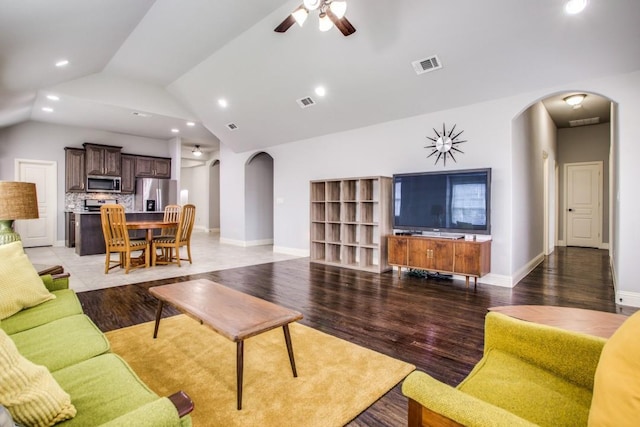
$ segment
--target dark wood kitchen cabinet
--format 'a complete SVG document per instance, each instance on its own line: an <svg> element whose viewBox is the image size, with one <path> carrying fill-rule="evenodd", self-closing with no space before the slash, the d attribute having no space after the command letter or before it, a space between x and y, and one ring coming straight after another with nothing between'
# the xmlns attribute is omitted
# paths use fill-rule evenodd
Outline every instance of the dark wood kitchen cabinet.
<svg viewBox="0 0 640 427"><path fill-rule="evenodd" d="M88 143L84 143L85 152L86 174L89 175L114 176L121 176L121 153L122 147L102 145Z"/></svg>
<svg viewBox="0 0 640 427"><path fill-rule="evenodd" d="M132 155L122 154L121 157L121 193L135 193L135 162L136 156Z"/></svg>
<svg viewBox="0 0 640 427"><path fill-rule="evenodd" d="M171 158L165 158L142 156L136 156L135 161L135 176L138 177L167 178L171 178Z"/></svg>
<svg viewBox="0 0 640 427"><path fill-rule="evenodd" d="M85 171L85 150L81 149L66 147L65 150L65 188L67 192L85 192L85 180L86 176Z"/></svg>

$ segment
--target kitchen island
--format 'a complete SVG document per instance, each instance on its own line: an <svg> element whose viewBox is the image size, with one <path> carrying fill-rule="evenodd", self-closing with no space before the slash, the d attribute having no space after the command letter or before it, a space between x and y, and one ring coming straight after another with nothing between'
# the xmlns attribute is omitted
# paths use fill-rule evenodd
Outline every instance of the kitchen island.
<svg viewBox="0 0 640 427"><path fill-rule="evenodd" d="M75 211L72 216L75 220L75 250L76 254L82 256L100 254L106 254L106 249L102 229L100 212L82 211ZM155 212L127 212L126 217L128 221L158 221L163 219L164 211L157 211ZM145 230L132 230L129 235L133 238L145 238ZM159 233L160 229L155 231Z"/></svg>

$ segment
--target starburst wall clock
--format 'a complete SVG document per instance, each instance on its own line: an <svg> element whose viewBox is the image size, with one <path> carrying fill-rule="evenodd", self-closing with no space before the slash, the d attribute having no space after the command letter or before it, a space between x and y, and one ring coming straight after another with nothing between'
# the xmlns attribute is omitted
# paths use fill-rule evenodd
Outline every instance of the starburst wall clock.
<svg viewBox="0 0 640 427"><path fill-rule="evenodd" d="M435 162L436 165L439 160L443 159L443 166L446 166L447 157L449 156L455 163L457 161L453 153L465 153L455 146L468 141L458 139L464 131L460 131L454 135L456 124L447 132L445 124L443 122L442 132L440 132L434 128L433 129L435 136L431 137L427 136L428 139L434 142L431 144L424 147L433 151L426 157L429 158L437 154Z"/></svg>

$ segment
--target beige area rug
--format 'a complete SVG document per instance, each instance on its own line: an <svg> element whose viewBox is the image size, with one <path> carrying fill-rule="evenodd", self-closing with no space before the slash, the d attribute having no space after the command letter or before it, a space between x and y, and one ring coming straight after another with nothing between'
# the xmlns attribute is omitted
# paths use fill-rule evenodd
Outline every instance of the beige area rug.
<svg viewBox="0 0 640 427"><path fill-rule="evenodd" d="M194 426L341 426L349 422L408 375L415 367L409 364L337 338L294 322L290 327L298 377L293 378L282 327L248 339L244 343L244 381L242 410L236 410L236 344L230 341L185 315L179 315L161 320L158 339L153 339L153 322L107 332L114 353L121 355L145 383L159 395L167 396L182 389L193 399L195 407L192 417Z"/></svg>

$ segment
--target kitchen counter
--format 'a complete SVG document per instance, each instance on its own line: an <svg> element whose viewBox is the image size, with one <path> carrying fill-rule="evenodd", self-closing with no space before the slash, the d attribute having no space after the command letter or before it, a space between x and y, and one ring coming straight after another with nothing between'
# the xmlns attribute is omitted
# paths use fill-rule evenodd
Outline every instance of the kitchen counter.
<svg viewBox="0 0 640 427"><path fill-rule="evenodd" d="M75 253L81 256L107 253L106 250L101 223L100 212L78 211L74 211L75 223ZM153 212L126 212L126 218L130 221L162 220L164 214L163 210ZM131 230L129 235L133 238L144 238L146 230ZM160 229L155 231L159 233Z"/></svg>
<svg viewBox="0 0 640 427"><path fill-rule="evenodd" d="M84 214L100 214L100 211L95 211L75 210L66 210L65 213ZM147 214L145 213L154 214L164 214L164 212L162 211L131 211L127 210L125 214Z"/></svg>

